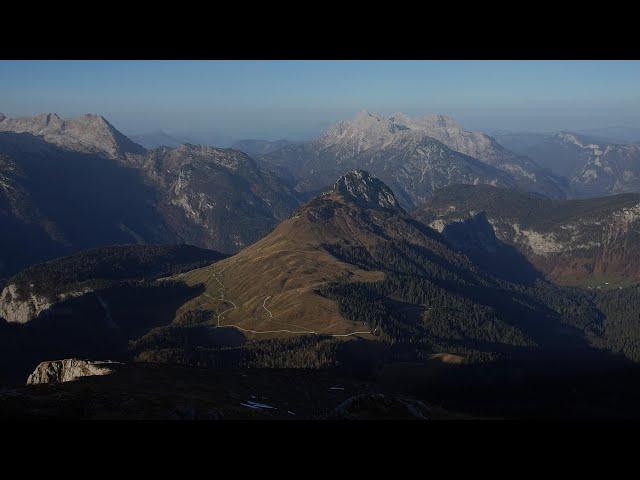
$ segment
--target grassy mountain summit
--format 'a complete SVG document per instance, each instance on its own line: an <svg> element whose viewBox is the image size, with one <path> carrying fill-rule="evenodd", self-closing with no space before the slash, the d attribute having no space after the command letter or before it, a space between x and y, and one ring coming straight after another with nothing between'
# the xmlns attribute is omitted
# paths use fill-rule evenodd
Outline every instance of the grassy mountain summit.
<svg viewBox="0 0 640 480"><path fill-rule="evenodd" d="M402 209L388 186L364 171L355 170L339 178L332 189L303 205L267 236L233 256L212 265L176 277L191 287L203 286L205 291L182 306L179 312L208 312L207 324L218 327L232 326L249 337L305 335L355 336L406 345L431 353L446 351L465 353L516 352L563 348L587 348L582 329L597 327L597 314L541 278L525 284L503 279L482 268L453 247L436 231L415 220Z"/></svg>

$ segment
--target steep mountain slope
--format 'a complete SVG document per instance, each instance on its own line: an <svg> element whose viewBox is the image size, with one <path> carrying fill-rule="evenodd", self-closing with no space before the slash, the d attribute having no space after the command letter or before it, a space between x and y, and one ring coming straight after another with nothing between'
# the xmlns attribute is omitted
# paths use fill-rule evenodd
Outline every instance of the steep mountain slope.
<svg viewBox="0 0 640 480"><path fill-rule="evenodd" d="M276 168L288 170L294 180L296 190L302 192L318 190L332 183L336 177L356 168L365 168L379 177L391 187L405 206L414 206L423 202L434 190L453 183L485 183L511 187L517 185L513 176L467 155L455 151L422 131L363 111L352 121L338 123L316 140L298 145L291 145L259 158Z"/></svg>
<svg viewBox="0 0 640 480"><path fill-rule="evenodd" d="M570 195L576 197L588 197L640 191L640 144L618 144L606 140L570 132L561 132L556 134L507 134L498 136L498 140L510 149L529 156L541 165L552 170L558 174L567 177L569 181Z"/></svg>
<svg viewBox="0 0 640 480"><path fill-rule="evenodd" d="M275 174L263 170L246 154L236 151L189 145L148 151L130 141L101 117L86 115L77 119L63 120L53 113L30 118L14 119L4 118L0 123L0 226L7 233L0 238L0 279L17 271L27 265L95 246L128 243L189 243L228 252L236 251L263 236L300 203L294 194Z"/></svg>
<svg viewBox="0 0 640 480"><path fill-rule="evenodd" d="M301 334L342 336L355 335L406 345L411 356L444 350L470 354L481 352L523 352L537 349L580 348L586 346L579 329L597 328L597 313L540 278L519 284L507 281L482 270L463 254L452 249L442 236L407 215L387 186L364 171L353 171L340 178L331 190L301 207L266 237L235 255L216 264L177 277L192 287L203 286L205 291L180 308L180 315L204 315L207 324L217 327L232 326L250 337Z"/></svg>
<svg viewBox="0 0 640 480"><path fill-rule="evenodd" d="M157 207L171 230L184 242L226 252L234 252L258 239L268 232L298 205L298 200L287 186L273 173L260 169L256 162L244 153L234 150L185 144L175 148L161 148L149 151L145 157L129 158L129 163L140 169L156 191Z"/></svg>
<svg viewBox="0 0 640 480"><path fill-rule="evenodd" d="M565 177L569 179L582 169L587 162L590 152L585 150L574 142L566 140L562 134L549 134L521 132L523 133L506 133L500 134L495 137L500 144L513 151L531 158L543 167L549 169L558 175Z"/></svg>
<svg viewBox="0 0 640 480"><path fill-rule="evenodd" d="M17 271L32 261L51 257L63 253L65 249L55 225L38 210L27 188L21 184L24 179L24 173L9 156L0 154L0 224L2 231L0 238L0 267L0 279L8 273Z"/></svg>
<svg viewBox="0 0 640 480"><path fill-rule="evenodd" d="M33 117L11 118L4 118L0 123L0 131L19 133L27 133L41 137L47 142L66 149L86 153L97 153L105 155L110 158L122 158L127 154L144 154L144 148L130 140L111 125L103 116L88 114L72 119L63 119L54 113L43 113Z"/></svg>
<svg viewBox="0 0 640 480"><path fill-rule="evenodd" d="M588 143L584 143L578 138L567 134L567 141L574 141L586 154L588 159L584 166L571 178L571 186L575 196L590 196L634 192L640 192L640 145L635 144L627 145L607 145Z"/></svg>
<svg viewBox="0 0 640 480"><path fill-rule="evenodd" d="M0 191L0 229L4 232L0 240L4 248L0 253L4 266L0 271L0 277L10 274L27 265L95 246L110 244L145 242L154 243L172 243L178 238L169 230L161 214L153 205L155 194L152 188L146 184L140 171L99 155L70 151L46 142L40 137L25 133L0 132L0 155L4 159L0 165L0 175L4 179Z"/></svg>
<svg viewBox="0 0 640 480"><path fill-rule="evenodd" d="M566 188L561 179L556 177L526 156L520 155L506 149L493 138L482 132L464 130L454 119L441 115L430 114L420 118L412 118L401 113L397 113L389 117L391 121L417 131L422 131L443 143L453 150L466 154L511 174L519 187L524 190L543 194L552 198L564 197Z"/></svg>
<svg viewBox="0 0 640 480"><path fill-rule="evenodd" d="M222 259L225 256L217 252L186 245L167 246L145 245L120 245L99 248L79 252L72 255L29 267L10 278L0 294L0 317L9 322L26 323L36 318L43 312L68 298L82 296L110 286L115 283L126 280L145 279L152 279L199 267Z"/></svg>
<svg viewBox="0 0 640 480"><path fill-rule="evenodd" d="M508 190L484 186L470 186L461 185L445 188L438 192L422 207L415 212L415 217L446 235L453 234L459 222L466 222L482 213L499 239L516 248L551 279L564 283L581 283L585 281L613 281L640 279L640 259L638 247L640 238L640 194L629 194L583 200L552 200Z"/></svg>
<svg viewBox="0 0 640 480"><path fill-rule="evenodd" d="M218 253L189 246L122 245L89 250L28 268L11 278L0 295L0 384L8 380L21 380L42 361L72 357L96 359L129 359L129 342L136 340L153 328L171 323L178 307L200 291L183 285L156 279L160 277L208 264L224 257Z"/></svg>

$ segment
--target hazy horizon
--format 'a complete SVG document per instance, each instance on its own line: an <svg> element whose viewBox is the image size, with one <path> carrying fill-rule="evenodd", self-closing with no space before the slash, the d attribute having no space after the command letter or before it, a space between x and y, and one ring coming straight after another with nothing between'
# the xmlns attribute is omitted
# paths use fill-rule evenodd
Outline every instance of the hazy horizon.
<svg viewBox="0 0 640 480"><path fill-rule="evenodd" d="M636 61L0 61L0 111L11 117L54 111L64 118L88 113L101 114L128 136L160 131L201 142L226 146L239 139L289 140L298 141L313 138L334 122L352 118L362 109L386 116L399 111L414 116L436 113L453 117L466 129L489 132L502 131L551 132L561 130L581 130L619 126L640 128L640 62Z"/></svg>

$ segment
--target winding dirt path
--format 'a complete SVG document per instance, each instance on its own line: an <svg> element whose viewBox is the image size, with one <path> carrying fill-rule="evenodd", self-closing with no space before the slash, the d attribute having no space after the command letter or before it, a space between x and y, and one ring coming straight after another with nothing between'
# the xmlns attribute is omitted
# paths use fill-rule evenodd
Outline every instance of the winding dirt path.
<svg viewBox="0 0 640 480"><path fill-rule="evenodd" d="M325 334L316 332L311 330L303 329L299 331L286 329L259 331L251 329L247 329L234 324L219 324L223 320L226 313L238 309L237 305L231 300L225 297L225 286L219 277L227 267L226 266L219 272L213 271L209 279L214 278L220 286L220 298L214 298L206 292L202 295L213 301L219 301L231 304L232 306L217 314L217 323L215 328L232 327L244 332L256 334L270 334L279 333L302 334L325 335L336 337L347 337L357 335L372 334L370 330L364 331L357 331L345 334ZM268 314L270 319L275 321L272 312L267 308L266 303L272 296L270 295L264 298L262 307ZM301 329L302 327L295 326Z"/></svg>

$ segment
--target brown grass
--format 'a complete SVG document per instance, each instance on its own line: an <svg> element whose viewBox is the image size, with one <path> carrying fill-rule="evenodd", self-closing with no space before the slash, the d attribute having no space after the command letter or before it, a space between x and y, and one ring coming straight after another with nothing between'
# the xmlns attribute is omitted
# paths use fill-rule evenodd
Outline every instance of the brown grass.
<svg viewBox="0 0 640 480"><path fill-rule="evenodd" d="M321 244L331 242L345 234L351 238L358 233L351 225L341 219L333 224L315 224L304 216L283 221L271 234L234 256L210 266L189 272L180 278L190 285L205 284L205 293L184 305L181 310L187 310L202 307L220 311L232 307L231 303L220 301L222 288L216 279L216 274L224 286L224 298L235 303L236 307L221 317L221 325L233 324L246 329L261 331L281 330L306 331L327 334L346 334L357 331L368 331L367 326L348 321L341 315L335 302L319 295L314 291L329 283L336 281L381 281L384 277L382 272L366 271L338 260L322 250ZM263 307L263 303L268 296L265 307L272 312L272 318Z"/></svg>

